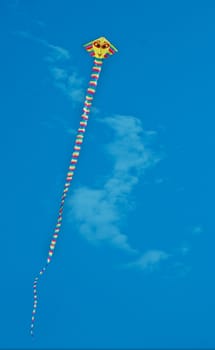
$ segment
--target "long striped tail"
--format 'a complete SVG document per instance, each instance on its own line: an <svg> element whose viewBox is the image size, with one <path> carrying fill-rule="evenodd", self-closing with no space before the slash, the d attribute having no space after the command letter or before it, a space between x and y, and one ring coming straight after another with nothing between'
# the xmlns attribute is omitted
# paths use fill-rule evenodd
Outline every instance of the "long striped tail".
<svg viewBox="0 0 215 350"><path fill-rule="evenodd" d="M41 277L45 272L52 259L61 228L63 216L64 204L73 178L81 148L84 138L84 134L86 130L89 115L92 104L93 99L96 89L97 84L100 74L103 62L102 59L95 59L91 74L91 78L88 85L87 92L84 103L83 112L80 123L77 133L69 166L63 191L61 198L60 207L58 212L58 216L57 221L51 241L45 266L39 271L39 274L35 278L33 284L33 305L31 322L30 329L30 333L32 336L34 335L35 321L38 303L38 282Z"/></svg>

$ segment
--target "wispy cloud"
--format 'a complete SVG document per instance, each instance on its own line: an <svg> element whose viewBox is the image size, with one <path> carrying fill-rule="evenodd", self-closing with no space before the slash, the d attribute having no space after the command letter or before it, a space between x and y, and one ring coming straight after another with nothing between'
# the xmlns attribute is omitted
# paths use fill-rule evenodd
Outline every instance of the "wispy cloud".
<svg viewBox="0 0 215 350"><path fill-rule="evenodd" d="M53 79L54 85L58 88L75 103L79 103L83 101L84 98L83 79L79 77L75 69L67 65L65 65L65 61L70 60L70 55L68 51L60 47L51 45L48 46L50 51L48 56L46 56L46 60L49 64L48 66L50 74ZM61 64L64 63L64 65Z"/></svg>
<svg viewBox="0 0 215 350"><path fill-rule="evenodd" d="M196 235L200 235L203 231L203 227L200 225L195 225L197 226L193 226L191 229L192 234Z"/></svg>
<svg viewBox="0 0 215 350"><path fill-rule="evenodd" d="M64 94L68 96L73 102L78 103L82 102L84 98L84 91L82 86L83 80L77 76L77 73L73 72L70 73L68 69L62 68L55 66L50 66L49 69L51 76L53 77L54 85L58 88L64 92Z"/></svg>
<svg viewBox="0 0 215 350"><path fill-rule="evenodd" d="M49 49L50 51L47 56L46 58L48 61L55 62L61 60L68 60L71 58L70 54L68 50L59 46L51 44L46 40L35 36L28 32L24 31L16 31L14 34L24 38L29 39L40 44L45 47Z"/></svg>
<svg viewBox="0 0 215 350"><path fill-rule="evenodd" d="M114 157L115 161L114 168L114 173L117 174L120 172L120 175L124 174L128 174L132 172L138 177L142 172L145 169L157 163L160 159L160 155L156 154L152 149L148 147L149 142L149 134L143 130L141 121L137 118L132 116L128 116L116 115L116 116L103 119L100 119L100 121L109 127L114 131L115 136L114 141L107 145L107 149L109 154Z"/></svg>
<svg viewBox="0 0 215 350"><path fill-rule="evenodd" d="M128 243L128 238L125 232L121 230L122 218L125 214L126 209L128 210L128 202L132 191L139 180L145 169L152 167L160 160L160 156L154 153L147 144L148 142L148 137L144 139L144 131L140 120L132 116L125 116L119 115L113 117L105 118L101 122L113 130L113 141L106 145L106 153L110 156L113 161L113 167L109 177L104 182L102 187L98 188L94 188L82 187L74 191L70 201L71 207L71 214L78 224L79 232L88 240L94 242L108 242L128 252L135 253L139 252Z"/></svg>
<svg viewBox="0 0 215 350"><path fill-rule="evenodd" d="M29 33L24 31L19 31L14 34L31 40L41 45L47 49L47 53L44 58L48 65L48 69L51 77L53 80L53 85L59 89L75 103L79 103L83 101L84 95L83 83L83 79L78 76L77 69L71 66L71 55L69 51L63 47L51 44L46 40L36 37Z"/></svg>
<svg viewBox="0 0 215 350"><path fill-rule="evenodd" d="M187 243L186 243L182 244L182 245L178 250L178 252L185 256L186 255L191 252L189 251L191 250Z"/></svg>
<svg viewBox="0 0 215 350"><path fill-rule="evenodd" d="M110 243L128 252L134 253L137 251L129 245L127 235L121 232L119 227L120 223L120 210L116 203L115 204L116 199L109 195L105 189L95 189L84 187L82 187L75 191L70 201L72 217L75 217L78 224L78 227L80 234L93 243L103 242Z"/></svg>
<svg viewBox="0 0 215 350"><path fill-rule="evenodd" d="M39 42L43 44L48 48L49 48L50 52L48 56L47 55L46 60L52 63L56 63L58 61L65 61L70 59L71 57L69 51L64 48L63 48L59 46L53 45L44 40L39 40Z"/></svg>
<svg viewBox="0 0 215 350"><path fill-rule="evenodd" d="M161 250L150 250L148 251L147 251L143 254L136 260L130 263L125 265L125 267L130 268L134 268L140 270L155 271L153 270L158 269L159 266L162 261L166 260L171 256L165 252Z"/></svg>

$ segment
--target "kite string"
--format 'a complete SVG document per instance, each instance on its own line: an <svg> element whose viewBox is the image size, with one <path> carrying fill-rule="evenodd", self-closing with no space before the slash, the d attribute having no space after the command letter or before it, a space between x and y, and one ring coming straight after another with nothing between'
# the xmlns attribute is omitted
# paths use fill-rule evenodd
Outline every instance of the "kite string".
<svg viewBox="0 0 215 350"><path fill-rule="evenodd" d="M63 191L61 198L57 221L51 240L50 244L47 258L46 263L39 273L35 278L33 284L33 305L31 321L30 332L32 336L34 335L35 319L38 303L38 298L37 285L40 278L45 272L48 266L52 259L61 228L63 217L64 204L73 178L80 153L82 144L84 139L84 134L86 130L88 120L91 106L96 89L97 84L100 74L103 62L102 59L94 59L94 64L92 68L90 80L88 84L87 92L84 103L83 112L77 133L74 146L67 173Z"/></svg>

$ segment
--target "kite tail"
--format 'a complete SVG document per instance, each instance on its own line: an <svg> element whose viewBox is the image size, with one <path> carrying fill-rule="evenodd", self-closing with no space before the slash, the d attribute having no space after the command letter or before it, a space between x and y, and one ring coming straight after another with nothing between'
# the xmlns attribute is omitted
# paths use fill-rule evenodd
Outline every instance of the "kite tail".
<svg viewBox="0 0 215 350"><path fill-rule="evenodd" d="M76 167L84 138L84 134L86 130L89 115L92 104L93 98L95 93L98 80L100 75L102 64L103 63L102 59L95 59L94 64L92 68L91 77L88 86L83 109L83 114L81 115L81 119L77 133L69 166L63 191L61 198L60 207L58 213L57 223L56 224L49 248L48 254L47 258L46 263L39 273L35 278L33 284L33 305L30 332L32 336L34 335L35 319L37 310L38 302L38 294L37 289L38 282L41 277L45 272L48 266L52 259L61 227L62 223L64 206L65 200L67 196L71 182L73 178Z"/></svg>

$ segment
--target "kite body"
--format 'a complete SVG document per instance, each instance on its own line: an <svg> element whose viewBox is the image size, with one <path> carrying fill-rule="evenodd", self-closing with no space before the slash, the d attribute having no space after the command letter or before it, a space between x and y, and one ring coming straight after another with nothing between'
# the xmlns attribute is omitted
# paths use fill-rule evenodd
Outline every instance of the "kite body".
<svg viewBox="0 0 215 350"><path fill-rule="evenodd" d="M88 121L89 115L93 100L95 94L98 81L102 69L103 59L108 57L109 55L113 55L117 50L105 37L101 37L84 45L85 49L95 58L91 73L90 80L88 84L87 92L84 103L83 110L73 149L64 186L63 192L61 197L57 220L56 224L49 248L48 255L44 267L40 270L38 275L35 278L33 284L33 296L34 300L33 305L30 332L33 337L34 334L35 321L36 311L37 313L38 297L37 286L40 278L45 272L50 262L51 262L59 235L62 223L63 215L64 204L73 178L80 153L83 142L86 129Z"/></svg>
<svg viewBox="0 0 215 350"><path fill-rule="evenodd" d="M118 51L117 50L105 37L101 37L99 38L84 45L84 46L89 53L90 51L91 56L92 56L96 58L101 58L99 59L107 58L109 54L110 55L111 55Z"/></svg>

